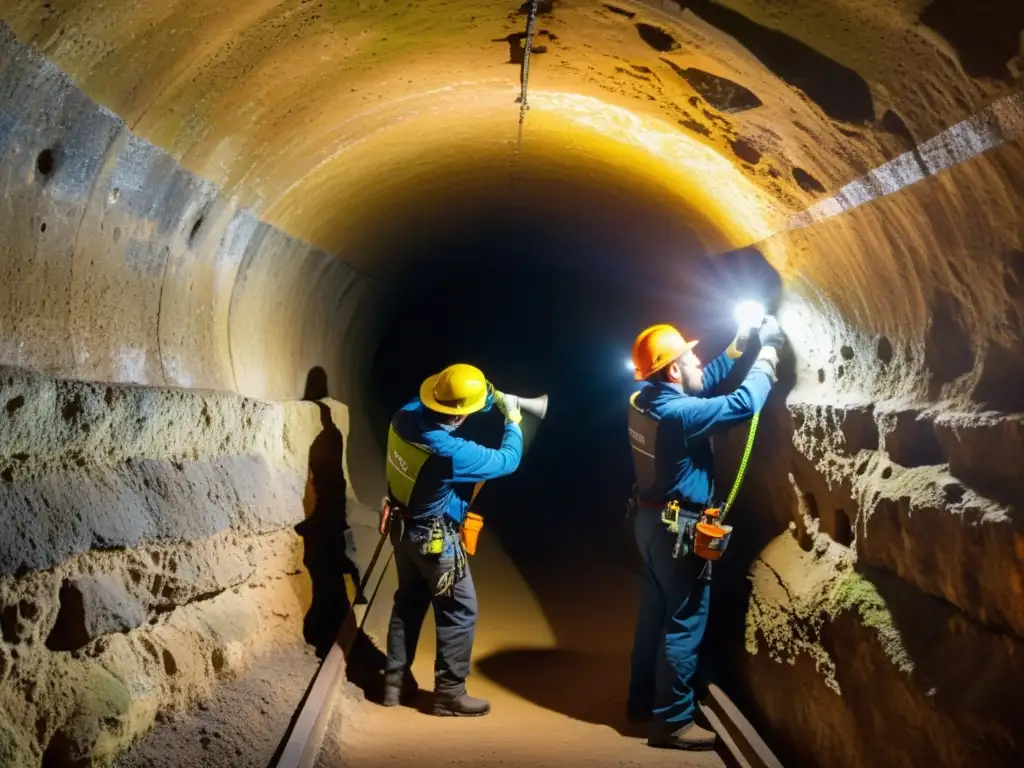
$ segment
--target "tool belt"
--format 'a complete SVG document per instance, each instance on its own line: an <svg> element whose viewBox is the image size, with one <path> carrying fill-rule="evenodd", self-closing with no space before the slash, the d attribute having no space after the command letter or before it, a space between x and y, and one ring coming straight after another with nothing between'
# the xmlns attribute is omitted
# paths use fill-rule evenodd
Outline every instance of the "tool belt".
<svg viewBox="0 0 1024 768"><path fill-rule="evenodd" d="M673 559L685 556L694 549L696 526L700 519L700 512L694 508L684 507L676 500L672 500L663 506L660 511L661 522L665 525L669 532L675 536L675 542L672 554Z"/></svg>
<svg viewBox="0 0 1024 768"><path fill-rule="evenodd" d="M444 549L446 526L442 517L437 519L420 521L420 525L429 528L429 536L421 542L419 547L420 553L426 556L443 554ZM382 535L388 534L396 519L405 524L413 523L413 519L409 510L405 507L396 503L386 495L382 501L379 519L379 527L378 532Z"/></svg>
<svg viewBox="0 0 1024 768"><path fill-rule="evenodd" d="M451 595L455 585L465 576L468 567L467 554L460 526L445 515L431 519L416 521L418 525L427 529L427 535L417 542L420 554L426 557L441 557L451 544L453 555L453 565L440 577L434 589L435 596L446 594ZM382 500L379 529L382 536L389 532L396 519L401 521L404 525L414 522L409 510L386 496ZM404 528L400 533L405 536Z"/></svg>
<svg viewBox="0 0 1024 768"><path fill-rule="evenodd" d="M632 496L627 503L627 517L634 515L641 509L659 513L662 524L675 538L672 556L675 560L692 552L703 559L710 561L719 559L727 546L732 532L731 526L724 527L717 525L720 509L716 507L703 508L673 500L660 507L643 504L641 501L635 485Z"/></svg>

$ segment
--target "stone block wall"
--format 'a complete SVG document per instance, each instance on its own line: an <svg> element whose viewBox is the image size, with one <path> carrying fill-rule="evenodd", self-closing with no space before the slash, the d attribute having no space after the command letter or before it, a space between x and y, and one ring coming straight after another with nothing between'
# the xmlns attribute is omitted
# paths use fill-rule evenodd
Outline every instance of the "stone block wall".
<svg viewBox="0 0 1024 768"><path fill-rule="evenodd" d="M196 704L221 680L242 672L251 656L273 644L303 641L303 618L310 601L310 580L303 568L303 542L293 528L316 506L318 485L348 490L343 460L325 468L311 463L310 448L321 435L338 433L340 449L348 432L347 408L336 402L266 402L228 394L58 380L12 368L0 368L0 525L0 765L103 764L168 710Z"/></svg>

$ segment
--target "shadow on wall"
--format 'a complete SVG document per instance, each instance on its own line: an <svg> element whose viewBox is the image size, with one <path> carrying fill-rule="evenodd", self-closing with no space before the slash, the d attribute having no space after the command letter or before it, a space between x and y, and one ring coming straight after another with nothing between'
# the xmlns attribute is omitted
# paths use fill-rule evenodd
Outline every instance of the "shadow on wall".
<svg viewBox="0 0 1024 768"><path fill-rule="evenodd" d="M914 754L919 764L952 764L958 747L964 751L976 748L977 765L1020 765L1019 735L1024 733L1024 659L1021 642L1010 632L978 624L946 601L923 593L890 572L857 564L857 574L876 591L880 600L875 611L888 611L896 636L879 634L869 654L854 648L856 636L866 634L862 627L851 626L856 619L849 611L839 619L846 623L845 631L834 633L835 653L858 659L859 664L847 672L849 679L839 679L848 705L858 722L870 722L879 691L860 682L868 678L890 687L889 697L918 699L940 726L931 732L938 734L946 727L955 732L971 734L968 738L950 739L948 745L940 738ZM901 730L910 727L911 716L903 713L873 723L878 738L898 741ZM895 677L891 672L894 656L910 666L909 673Z"/></svg>
<svg viewBox="0 0 1024 768"><path fill-rule="evenodd" d="M344 575L349 574L358 586L360 575L357 567L350 555L346 492L347 486L343 467L344 439L341 431L333 421L330 408L322 400L328 396L327 375L324 369L318 366L308 372L303 400L315 402L320 412L322 429L310 446L308 464L307 510L312 507L305 519L295 526L295 530L304 540L303 562L309 573L312 586L312 601L304 620L303 632L305 640L316 649L317 657L324 658L333 643L351 606Z"/></svg>

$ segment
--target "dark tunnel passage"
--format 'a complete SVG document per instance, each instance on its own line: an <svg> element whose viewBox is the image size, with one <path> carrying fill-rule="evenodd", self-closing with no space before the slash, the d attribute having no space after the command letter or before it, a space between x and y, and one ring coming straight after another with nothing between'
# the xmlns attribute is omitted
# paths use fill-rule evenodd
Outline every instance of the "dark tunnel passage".
<svg viewBox="0 0 1024 768"><path fill-rule="evenodd" d="M564 208L520 209L514 218L507 215L512 200L465 220L435 221L435 230L415 230L407 270L388 284L393 308L369 371L376 385L375 434L385 434L391 414L415 395L424 376L459 360L479 366L498 388L525 396L549 395L549 414L531 441L519 471L484 488L478 503L516 561L556 554L565 536L595 541L617 559L629 561L630 546L622 547L623 506L632 482L632 465L625 436L624 403L636 385L629 364L633 338L645 325L671 321L700 342L697 352L706 361L721 353L734 336L733 307L738 300L751 297L770 305L779 298L778 275L753 248L711 260L697 245L677 213L637 199L632 204L648 214L640 220L632 210L615 212L614 196L592 204L581 189L561 193ZM500 416L489 414L467 423L458 434L494 447L500 440ZM583 215L572 209L589 202Z"/></svg>
<svg viewBox="0 0 1024 768"><path fill-rule="evenodd" d="M554 648L513 648L483 655L478 663L482 674L541 706L636 737L643 728L625 722L619 701L593 706L579 693L599 677L624 684L625 658L617 658L585 635L602 632L602 612L628 612L636 591L633 577L642 567L624 510L633 479L623 404L635 388L629 354L637 330L660 320L675 323L700 342L697 352L706 361L723 352L735 333L733 307L744 297L776 307L780 294L779 275L754 248L711 257L699 249L676 211L660 209L656 201L632 201L647 214L641 218L612 197L586 205L587 227L573 226L584 190L561 195L562 207L519 205L515 218L507 215L511 201L463 220L434 220L434 229L416 229L408 257L395 260L412 265L389 284L393 308L373 360L370 379L376 383L375 434L385 434L391 413L410 399L425 375L458 360L479 366L499 388L526 396L549 395L548 417L534 431L519 469L511 476L487 484L474 503L499 546L510 556L555 634ZM501 441L501 417L493 412L472 417L455 434L494 447ZM615 584L602 603L588 604L589 617L579 617L582 596L551 585L575 570L578 590ZM716 394L732 390L750 366L748 354ZM727 661L728 653L706 653L707 678L725 679L711 670ZM722 467L722 500L728 491L735 465ZM744 612L735 607L721 623L731 631ZM747 596L733 585L722 584L734 590L733 606L742 606ZM713 627L709 645L730 645L728 636L717 637ZM629 638L628 620L612 636ZM619 641L619 652L628 651L628 643ZM460 491L468 499L471 485Z"/></svg>
<svg viewBox="0 0 1024 768"><path fill-rule="evenodd" d="M0 766L265 765L346 615L366 618L317 766L524 765L722 765L721 755L651 750L623 715L637 593L635 548L623 514L632 474L625 428L631 342L645 325L669 321L697 340L705 363L731 341L735 301L761 298L777 315L788 340L736 505L734 542L716 572L702 672L722 684L786 766L1018 766L1024 731L1024 526L1022 519L1024 336L1024 107L1020 4L1011 0L839 0L541 1L529 73L524 70L528 2L429 0L413 4L290 0L10 1L0 4ZM380 660L396 580L389 564L374 603L350 607L375 545L387 421L430 374L457 360L476 364L505 392L551 398L517 473L486 484L477 504L487 523L472 566L481 608L469 687L496 704L490 717L470 722L379 706ZM714 442L718 496L731 485L748 431L741 425ZM494 412L470 419L459 433L494 445L501 419ZM429 618L414 671L429 690L434 646Z"/></svg>

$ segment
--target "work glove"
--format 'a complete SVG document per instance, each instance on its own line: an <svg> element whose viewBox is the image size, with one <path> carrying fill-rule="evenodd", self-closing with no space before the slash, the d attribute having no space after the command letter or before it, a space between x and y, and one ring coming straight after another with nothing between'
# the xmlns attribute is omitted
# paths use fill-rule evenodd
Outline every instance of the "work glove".
<svg viewBox="0 0 1024 768"><path fill-rule="evenodd" d="M493 396L495 405L505 418L506 422L511 422L518 425L522 419L521 411L519 410L517 401L513 396L509 396L493 388Z"/></svg>
<svg viewBox="0 0 1024 768"><path fill-rule="evenodd" d="M776 348L769 346L763 346L759 352L750 371L760 370L767 374L773 385L777 380L778 352Z"/></svg>
<svg viewBox="0 0 1024 768"><path fill-rule="evenodd" d="M761 326L758 330L759 339L762 347L771 347L779 351L785 343L785 336L776 318L771 315L766 315L764 320Z"/></svg>
<svg viewBox="0 0 1024 768"><path fill-rule="evenodd" d="M737 335L729 346L726 351L727 356L734 360L740 358L746 350L748 345L750 333L753 329L747 328L740 328Z"/></svg>

